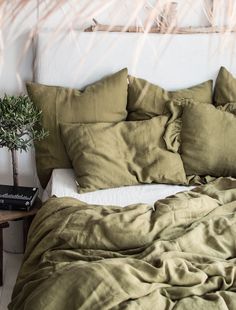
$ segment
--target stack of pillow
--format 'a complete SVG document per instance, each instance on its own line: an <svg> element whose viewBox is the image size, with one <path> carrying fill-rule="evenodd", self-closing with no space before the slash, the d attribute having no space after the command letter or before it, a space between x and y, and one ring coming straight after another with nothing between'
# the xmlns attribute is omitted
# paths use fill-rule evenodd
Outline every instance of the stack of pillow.
<svg viewBox="0 0 236 310"><path fill-rule="evenodd" d="M129 76L126 68L82 90L43 85L34 83L27 83L27 89L30 97L35 104L42 112L42 119L43 125L49 132L49 136L42 141L35 143L37 171L42 185L45 188L53 168L74 168L77 178L78 189L80 193L114 187L144 183L191 184L207 179L207 176L217 177L222 176L236 176L236 146L234 139L236 132L236 80L223 66L220 71L215 85L214 100L212 99L212 80L190 88L171 92L142 79ZM214 101L216 108L212 103Z"/></svg>

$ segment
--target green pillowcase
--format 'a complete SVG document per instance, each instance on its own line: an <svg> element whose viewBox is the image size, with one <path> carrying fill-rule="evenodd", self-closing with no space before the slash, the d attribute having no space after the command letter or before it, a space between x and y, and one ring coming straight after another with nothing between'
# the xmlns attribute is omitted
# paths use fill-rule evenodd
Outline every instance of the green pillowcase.
<svg viewBox="0 0 236 310"><path fill-rule="evenodd" d="M224 105L231 102L236 102L236 79L226 68L222 67L221 67L217 78L214 90L214 102L216 106L220 105Z"/></svg>
<svg viewBox="0 0 236 310"><path fill-rule="evenodd" d="M127 120L142 120L149 119L155 116L164 114L167 112L166 107L166 103L171 100L176 99L188 98L196 100L200 102L207 103L212 103L212 81L210 80L198 85L194 86L190 88L173 91L167 91L164 89L145 80L135 77L129 76L128 97L128 106L127 104L128 115Z"/></svg>
<svg viewBox="0 0 236 310"><path fill-rule="evenodd" d="M182 162L179 154L171 152L167 150L163 139L163 135L168 118L167 116L159 116L146 121L128 122L121 122L117 124L104 123L92 124L61 124L62 137L71 160L77 177L78 190L81 193L102 189L142 183L157 183L186 184L186 177Z"/></svg>
<svg viewBox="0 0 236 310"><path fill-rule="evenodd" d="M226 103L226 104L222 106L218 106L217 108L221 110L226 111L235 115L236 115L236 102L229 102L231 103Z"/></svg>
<svg viewBox="0 0 236 310"><path fill-rule="evenodd" d="M61 139L59 127L59 122L89 122L117 122L126 119L127 113L126 109L127 101L127 69L124 69L94 84L89 86L82 91L63 87L53 86L48 86L29 82L26 84L28 93L33 102L42 112L42 119L43 127L49 131L49 136L43 140L35 143L36 159L37 170L40 181L43 187L46 186L51 174L52 169L57 168L70 168L71 164Z"/></svg>
<svg viewBox="0 0 236 310"><path fill-rule="evenodd" d="M179 151L184 164L186 175L192 175L205 176L209 175L217 177L224 176L229 176L236 177L236 145L235 141L236 133L236 118L234 114L217 109L211 105L201 105L191 102L182 106L181 122L177 121L175 129L175 139L173 139L174 134L172 131L172 141L177 141L178 131L180 132L179 142L180 146ZM169 150L168 142L171 140L169 131L169 140L168 140L166 136L164 137L167 142L167 147ZM173 127L173 122L169 124Z"/></svg>

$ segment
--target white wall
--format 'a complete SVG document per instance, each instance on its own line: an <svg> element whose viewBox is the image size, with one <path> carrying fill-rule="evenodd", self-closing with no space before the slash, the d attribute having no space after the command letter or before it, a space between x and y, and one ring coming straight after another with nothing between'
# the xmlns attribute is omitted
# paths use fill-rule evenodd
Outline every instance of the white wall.
<svg viewBox="0 0 236 310"><path fill-rule="evenodd" d="M9 1L0 7L1 20L2 20L0 36L1 55L0 62L0 95L6 94L17 94L25 92L24 81L32 79L32 65L33 59L30 33L37 22L37 0L29 1L24 7L18 9L19 1ZM19 158L20 180L22 185L30 185L33 179L34 169L32 151L27 154L20 154ZM12 182L11 173L11 168L10 153L5 149L0 149L0 184L9 184Z"/></svg>
<svg viewBox="0 0 236 310"><path fill-rule="evenodd" d="M161 1L149 0L93 0L63 0L28 0L30 1L10 0L1 5L0 10L1 21L0 38L0 94L18 94L25 91L24 81L33 79L33 56L32 39L36 31L46 27L53 28L56 32L63 28L83 28L90 25L93 17L101 23L117 25L143 25L149 21L148 17L156 18L160 9ZM177 22L178 26L194 26L203 25L205 26L209 24L209 8L211 4L211 0L195 0L189 1L181 0L177 0L179 7ZM29 185L36 184L36 175L34 161L34 156L33 152L19 154L19 163L20 181L22 185ZM11 165L9 152L5 149L0 149L0 183L10 184L12 179L11 176ZM217 25L217 17L215 22Z"/></svg>

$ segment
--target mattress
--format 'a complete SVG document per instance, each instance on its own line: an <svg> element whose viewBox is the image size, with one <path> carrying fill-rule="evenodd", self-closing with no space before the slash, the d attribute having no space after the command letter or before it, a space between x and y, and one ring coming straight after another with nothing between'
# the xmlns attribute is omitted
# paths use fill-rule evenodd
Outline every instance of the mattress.
<svg viewBox="0 0 236 310"><path fill-rule="evenodd" d="M114 205L123 207L131 204L140 203L144 203L153 205L155 201L166 197L174 194L178 192L192 189L193 187L180 186L176 185L154 184L128 186L97 191L83 194L78 194L75 182L75 175L73 169L54 169L50 180L45 190L44 189L42 200L45 201L49 198L53 196L62 197L73 197L85 202L89 204L106 205Z"/></svg>

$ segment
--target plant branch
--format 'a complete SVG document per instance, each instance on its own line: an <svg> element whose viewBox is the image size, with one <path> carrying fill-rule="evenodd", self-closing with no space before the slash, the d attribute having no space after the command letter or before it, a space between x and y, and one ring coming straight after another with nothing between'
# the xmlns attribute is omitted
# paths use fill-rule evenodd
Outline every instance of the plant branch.
<svg viewBox="0 0 236 310"><path fill-rule="evenodd" d="M18 174L18 164L16 150L12 149L11 151L12 161L13 177L13 184L14 186L18 186L19 185Z"/></svg>
<svg viewBox="0 0 236 310"><path fill-rule="evenodd" d="M21 96L8 96L6 95L2 98L0 98L0 147L7 147L11 152L12 157L13 173L13 181L15 186L19 185L18 184L18 168L16 154L16 150L23 151L21 150L27 151L31 145L34 140L40 140L47 136L47 132L42 128L41 121L41 112L34 105L28 96L23 95Z"/></svg>

